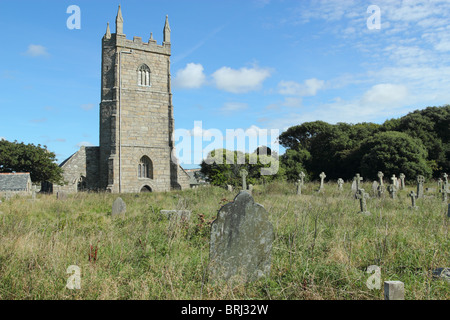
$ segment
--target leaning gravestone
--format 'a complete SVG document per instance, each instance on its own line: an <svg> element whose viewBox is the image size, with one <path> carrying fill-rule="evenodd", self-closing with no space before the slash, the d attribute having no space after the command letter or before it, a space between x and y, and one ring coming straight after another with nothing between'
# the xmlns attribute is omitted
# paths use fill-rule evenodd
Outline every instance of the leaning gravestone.
<svg viewBox="0 0 450 320"><path fill-rule="evenodd" d="M255 203L251 195L245 191L241 191L235 198L233 202L227 204L220 209L216 218L211 226L210 251L209 276L212 282L223 280L232 282L241 280L246 281L252 281L269 274L271 265L270 259L272 244L274 237L273 227L269 220L268 213L262 205Z"/></svg>
<svg viewBox="0 0 450 320"><path fill-rule="evenodd" d="M112 206L112 216L118 215L126 212L126 204L119 196L114 202Z"/></svg>

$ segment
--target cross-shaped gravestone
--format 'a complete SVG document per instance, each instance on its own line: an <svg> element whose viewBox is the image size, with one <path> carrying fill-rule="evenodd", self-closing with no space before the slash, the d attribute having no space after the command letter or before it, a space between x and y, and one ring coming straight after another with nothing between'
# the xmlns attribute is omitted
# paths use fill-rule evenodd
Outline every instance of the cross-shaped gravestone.
<svg viewBox="0 0 450 320"><path fill-rule="evenodd" d="M242 179L242 190L247 190L246 177L248 176L248 172L244 169L243 168L240 172Z"/></svg>
<svg viewBox="0 0 450 320"><path fill-rule="evenodd" d="M378 170L377 177L378 175L380 185L383 186L383 179L384 175L383 172L379 171Z"/></svg>
<svg viewBox="0 0 450 320"><path fill-rule="evenodd" d="M400 177L399 175L401 181L400 184L400 188L402 191L405 187L405 179L406 177L404 173L400 173Z"/></svg>
<svg viewBox="0 0 450 320"><path fill-rule="evenodd" d="M379 185L378 188L378 197L381 198L383 197L384 193L385 190L384 185Z"/></svg>
<svg viewBox="0 0 450 320"><path fill-rule="evenodd" d="M410 198L411 196L411 201L412 203L411 208L415 209L419 208L416 205L416 193L413 191L412 190L409 194Z"/></svg>
<svg viewBox="0 0 450 320"><path fill-rule="evenodd" d="M394 173L393 176L391 178L392 184L395 185L396 185L397 181L397 179Z"/></svg>
<svg viewBox="0 0 450 320"><path fill-rule="evenodd" d="M443 181L440 177L438 180L438 189L441 189L443 185Z"/></svg>
<svg viewBox="0 0 450 320"><path fill-rule="evenodd" d="M370 212L367 211L367 206L366 199L369 198L369 194L364 192L366 191L363 189L358 189L357 193L356 194L356 198L360 200L360 206L361 212L359 212L366 215L370 215Z"/></svg>
<svg viewBox="0 0 450 320"><path fill-rule="evenodd" d="M363 179L363 176L362 178L358 172L355 177L356 185L356 189L358 190L360 185L360 181L361 183Z"/></svg>
<svg viewBox="0 0 450 320"><path fill-rule="evenodd" d="M338 190L343 190L343 188L344 180L341 178L340 177L337 181L338 186Z"/></svg>
<svg viewBox="0 0 450 320"><path fill-rule="evenodd" d="M446 203L448 199L446 187L445 189L444 187L440 190L439 191L441 194L442 192L442 201Z"/></svg>
<svg viewBox="0 0 450 320"><path fill-rule="evenodd" d="M444 183L448 183L448 177L447 173L445 173L441 176L443 176L444 182Z"/></svg>
<svg viewBox="0 0 450 320"><path fill-rule="evenodd" d="M424 194L424 185L423 185L425 181L425 177L421 175L418 175L416 180L417 182L417 198L423 198Z"/></svg>
<svg viewBox="0 0 450 320"><path fill-rule="evenodd" d="M321 180L320 185L319 191L320 190L322 190L324 186L324 180L326 177L325 173L323 171L319 176Z"/></svg>
<svg viewBox="0 0 450 320"><path fill-rule="evenodd" d="M300 179L298 179L297 182L297 195L301 195L301 192L302 184Z"/></svg>
<svg viewBox="0 0 450 320"><path fill-rule="evenodd" d="M305 174L302 170L299 175L301 182L302 185L304 185L304 179L306 175Z"/></svg>

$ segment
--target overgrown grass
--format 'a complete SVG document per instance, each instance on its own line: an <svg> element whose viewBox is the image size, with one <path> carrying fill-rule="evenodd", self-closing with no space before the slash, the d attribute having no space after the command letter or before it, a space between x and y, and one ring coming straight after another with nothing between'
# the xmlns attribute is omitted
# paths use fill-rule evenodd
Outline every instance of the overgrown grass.
<svg viewBox="0 0 450 320"><path fill-rule="evenodd" d="M348 185L344 191L338 192L336 184L326 184L324 194L317 193L317 184L306 184L300 197L296 195L296 186L286 183L274 183L264 186L255 186L253 194L256 201L268 210L275 233L270 276L256 282L237 285L213 285L208 282L209 240L210 224L223 204L233 200L236 194L214 186L171 193L131 194L121 195L128 207L125 216L111 217L111 206L117 195L88 193L72 195L62 201L50 195L38 195L38 202L22 198L14 198L0 204L0 299L284 299L383 299L383 288L370 290L365 283L371 275L366 272L368 266L377 264L381 269L381 280L399 280L405 283L406 299L450 299L449 283L441 279L433 279L431 271L439 267L450 267L447 207L438 196L417 201L418 210L410 210L411 201L407 195L414 187L410 186L399 192L398 199L368 199L367 204L370 216L359 214L359 201L354 199ZM161 209L187 209L192 211L190 222L170 221L158 215ZM81 267L81 290L70 290L65 287L70 274L65 272L71 264Z"/></svg>

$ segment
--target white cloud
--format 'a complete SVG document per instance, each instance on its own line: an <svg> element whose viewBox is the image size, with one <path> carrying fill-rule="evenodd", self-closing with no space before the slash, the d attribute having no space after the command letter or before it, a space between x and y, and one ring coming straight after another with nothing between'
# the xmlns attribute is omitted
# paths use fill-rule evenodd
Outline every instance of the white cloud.
<svg viewBox="0 0 450 320"><path fill-rule="evenodd" d="M383 107L396 106L404 102L408 95L408 90L406 86L402 85L391 84L387 83L388 84L379 84L374 86L366 92L360 100L360 104L363 106L374 106L378 108Z"/></svg>
<svg viewBox="0 0 450 320"><path fill-rule="evenodd" d="M47 56L49 55L46 48L44 46L40 45L29 44L27 51L26 50L25 55L33 57L43 56Z"/></svg>
<svg viewBox="0 0 450 320"><path fill-rule="evenodd" d="M200 64L192 63L188 63L184 69L178 70L174 79L173 83L175 88L179 88L194 89L199 88L205 84L206 77L204 73L204 67Z"/></svg>
<svg viewBox="0 0 450 320"><path fill-rule="evenodd" d="M279 92L280 94L287 95L310 96L315 96L319 90L323 89L325 84L324 80L319 80L315 78L305 80L303 84L293 81L282 81L278 84Z"/></svg>
<svg viewBox="0 0 450 320"><path fill-rule="evenodd" d="M242 68L238 70L233 69L228 67L223 67L218 70L212 74L213 79L215 84L218 89L233 93L245 93L256 90L260 89L264 80L270 76L270 71L267 69L257 68L259 67L251 68Z"/></svg>

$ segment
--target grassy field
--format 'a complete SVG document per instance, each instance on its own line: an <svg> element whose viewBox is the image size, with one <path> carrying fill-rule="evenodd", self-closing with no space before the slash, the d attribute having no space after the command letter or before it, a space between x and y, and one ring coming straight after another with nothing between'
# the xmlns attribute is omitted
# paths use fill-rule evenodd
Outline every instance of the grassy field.
<svg viewBox="0 0 450 320"><path fill-rule="evenodd" d="M214 187L209 187L169 193L125 194L121 196L127 204L127 214L117 217L111 217L111 206L117 195L88 193L71 195L65 200L57 200L54 195L37 195L37 202L17 197L0 204L0 299L260 299L266 300L309 299L383 299L383 281L396 279L405 283L405 299L450 299L450 284L444 280L433 278L431 271L439 267L450 267L447 206L438 196L417 200L418 210L410 210L411 201L407 194L416 187L410 186L399 192L399 199L367 199L367 206L372 216L359 215L359 201L353 198L348 183L340 193L335 183L326 184L324 194L317 193L317 184L306 184L300 197L296 195L296 186L286 183L275 183L265 186L255 186L253 198L267 209L275 232L270 275L256 282L238 285L213 285L208 282L209 240L210 224L222 205L232 200L237 193ZM170 221L158 214L161 209L192 209L190 222ZM76 264L81 270L81 289L69 290L66 285L70 275L66 268ZM366 284L371 274L366 272L369 265L378 265L381 269L381 289L369 289ZM364 189L372 189L368 183Z"/></svg>

